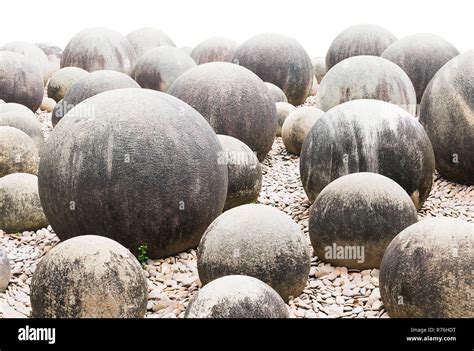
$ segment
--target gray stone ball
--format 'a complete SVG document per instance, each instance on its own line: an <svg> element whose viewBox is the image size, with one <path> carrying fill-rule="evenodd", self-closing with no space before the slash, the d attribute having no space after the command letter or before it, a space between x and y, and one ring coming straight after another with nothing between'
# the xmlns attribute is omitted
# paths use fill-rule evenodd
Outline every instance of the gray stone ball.
<svg viewBox="0 0 474 351"><path fill-rule="evenodd" d="M316 78L317 82L317 83L321 83L322 80L327 72L326 66L326 62L324 57L316 57L311 60L313 68L313 73Z"/></svg>
<svg viewBox="0 0 474 351"><path fill-rule="evenodd" d="M311 90L309 96L316 96L317 94L317 90L318 92L319 85L317 81L316 77L313 77L313 82Z"/></svg>
<svg viewBox="0 0 474 351"><path fill-rule="evenodd" d="M34 44L37 46L44 52L48 59L49 64L48 65L47 75L46 77L48 81L60 68L60 62L62 53L62 49L55 44L42 42Z"/></svg>
<svg viewBox="0 0 474 351"><path fill-rule="evenodd" d="M221 37L212 37L205 40L195 47L192 51L190 55L198 65L210 62L232 62L235 52L239 45L236 41L227 38Z"/></svg>
<svg viewBox="0 0 474 351"><path fill-rule="evenodd" d="M2 293L7 289L11 276L10 265L8 257L6 251L1 248L0 249L0 293Z"/></svg>
<svg viewBox="0 0 474 351"><path fill-rule="evenodd" d="M286 118L287 118L289 114L296 110L296 108L292 105L288 103L284 102L277 102L276 105L277 116L277 120L278 126L276 134L277 137L281 137L281 133L282 127Z"/></svg>
<svg viewBox="0 0 474 351"><path fill-rule="evenodd" d="M191 55L191 54L194 49L193 47L188 46L185 46L178 48L186 53L186 54Z"/></svg>
<svg viewBox="0 0 474 351"><path fill-rule="evenodd" d="M162 31L157 29L148 27L144 27L133 31L124 37L130 42L133 47L138 59L142 57L148 51L157 47L164 46L170 46L174 47L175 45L169 36Z"/></svg>
<svg viewBox="0 0 474 351"><path fill-rule="evenodd" d="M0 126L0 177L13 173L24 173L37 174L39 159L38 151L33 140L23 131L13 127L7 126Z"/></svg>
<svg viewBox="0 0 474 351"><path fill-rule="evenodd" d="M280 102L288 102L287 98L283 91L277 86L271 83L267 82L265 82L265 84L267 87L269 91L269 93L271 97L275 103Z"/></svg>
<svg viewBox="0 0 474 351"><path fill-rule="evenodd" d="M53 99L57 102L61 101L64 97L70 87L78 80L88 75L90 73L78 67L66 67L57 71L51 78L48 83L47 88L47 93L48 97Z"/></svg>

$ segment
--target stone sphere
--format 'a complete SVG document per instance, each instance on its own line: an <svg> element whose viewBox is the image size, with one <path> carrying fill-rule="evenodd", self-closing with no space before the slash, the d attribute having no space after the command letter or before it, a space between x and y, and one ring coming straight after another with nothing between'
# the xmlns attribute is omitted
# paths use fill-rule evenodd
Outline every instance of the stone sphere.
<svg viewBox="0 0 474 351"><path fill-rule="evenodd" d="M37 46L33 44L26 42L17 41L15 42L11 42L6 44L0 48L1 51L7 51L12 52L23 55L27 60L37 66L40 71L43 78L43 82L46 83L48 79L49 60L45 53Z"/></svg>
<svg viewBox="0 0 474 351"><path fill-rule="evenodd" d="M90 73L78 67L65 67L56 72L51 78L48 83L47 88L47 93L48 97L53 99L57 102L61 101L64 97L70 87L78 80L88 75Z"/></svg>
<svg viewBox="0 0 474 351"><path fill-rule="evenodd" d="M302 104L306 99L310 92L312 84L313 74L311 60L306 52L299 42L292 38L274 33L263 33L252 38L240 45L235 54L234 58L234 62L256 73L263 81L273 83L283 90L290 104L297 105Z"/></svg>
<svg viewBox="0 0 474 351"><path fill-rule="evenodd" d="M456 48L444 39L434 34L421 33L409 36L398 40L392 44L383 52L382 57L395 63L405 71L413 83L416 92L417 102L420 103L424 92L428 84L437 72L442 66L460 53Z"/></svg>
<svg viewBox="0 0 474 351"><path fill-rule="evenodd" d="M311 90L309 96L316 96L317 94L317 90L318 92L319 85L316 78L314 76L313 78L313 82Z"/></svg>
<svg viewBox="0 0 474 351"><path fill-rule="evenodd" d="M300 155L302 146L305 139L315 122L325 113L316 107L301 107L290 113L283 123L281 135L284 144L287 151L296 155Z"/></svg>
<svg viewBox="0 0 474 351"><path fill-rule="evenodd" d="M8 126L16 128L27 134L34 142L39 153L41 153L43 147L44 141L41 124L31 110L22 105L14 103L7 103L5 104L0 104L0 126Z"/></svg>
<svg viewBox="0 0 474 351"><path fill-rule="evenodd" d="M396 36L386 29L377 25L369 24L359 24L350 27L341 32L334 40L329 47L326 57L326 67L327 71L340 62L350 57L362 55L381 56L385 49L397 40Z"/></svg>
<svg viewBox="0 0 474 351"><path fill-rule="evenodd" d="M227 165L228 173L228 185L227 196L224 208L226 210L238 206L250 203L255 202L259 196L262 185L262 170L259 162L256 156L248 146L236 138L224 135L218 135L218 138L224 150L219 161Z"/></svg>
<svg viewBox="0 0 474 351"><path fill-rule="evenodd" d="M465 184L474 184L474 78L474 51L471 50L455 58L440 69L426 89L420 107L420 122L424 127L433 145L436 161L436 167L442 176L452 181Z"/></svg>
<svg viewBox="0 0 474 351"><path fill-rule="evenodd" d="M291 113L297 109L292 105L288 103L284 102L277 102L276 104L277 118L278 127L277 129L276 136L279 137L281 136L281 130L285 120L288 116Z"/></svg>
<svg viewBox="0 0 474 351"><path fill-rule="evenodd" d="M196 66L196 64L192 58L181 50L175 47L167 46L162 46L148 51L139 59L133 73L133 77L142 88L152 89L163 92L167 92L172 83L181 75L190 69Z"/></svg>
<svg viewBox="0 0 474 351"><path fill-rule="evenodd" d="M19 54L10 52L0 52L0 98L6 102L13 102L21 104L29 108L35 113L41 104L43 98L44 92L43 78L37 66L30 62L23 56ZM20 89L17 87L23 87Z"/></svg>
<svg viewBox="0 0 474 351"><path fill-rule="evenodd" d="M395 105L377 100L355 100L340 105L330 110L317 120L303 144L300 160L300 172L304 189L310 201L314 201L320 192L332 181L346 174L361 172L369 172L381 174L397 182L409 195L418 210L429 195L432 185L434 169L434 154L429 138L420 123L412 116L404 110Z"/></svg>
<svg viewBox="0 0 474 351"><path fill-rule="evenodd" d="M188 46L185 46L178 48L186 53L186 54L191 55L191 54L194 49L193 47Z"/></svg>
<svg viewBox="0 0 474 351"><path fill-rule="evenodd" d="M67 117L56 126L46 142L39 169L39 192L44 211L53 229L61 240L88 233L112 238L136 253L140 245L147 245L147 255L153 258L166 257L197 246L206 228L222 211L225 203L227 188L227 165L217 163L223 150L213 130L198 112L183 102L167 94L145 89L132 88L108 91L87 99L68 113Z"/></svg>
<svg viewBox="0 0 474 351"><path fill-rule="evenodd" d="M69 42L62 53L61 62L61 68L71 66L78 67L90 72L101 70L112 70L124 73L130 75L137 61L137 57L131 43L118 32L104 28L90 28L82 31L75 35Z"/></svg>
<svg viewBox="0 0 474 351"><path fill-rule="evenodd" d="M311 60L313 68L313 74L317 81L317 83L321 83L322 80L327 72L326 66L326 62L324 57L316 57Z"/></svg>
<svg viewBox="0 0 474 351"><path fill-rule="evenodd" d="M142 57L148 51L157 47L164 46L170 46L174 47L175 45L168 35L160 30L153 28L148 27L144 27L131 32L124 37L130 42L136 53L138 59Z"/></svg>
<svg viewBox="0 0 474 351"><path fill-rule="evenodd" d="M24 132L22 130L8 126L0 126L0 177L13 173L24 173L37 174L39 158L38 151L33 140Z"/></svg>
<svg viewBox="0 0 474 351"><path fill-rule="evenodd" d="M4 292L8 286L11 277L10 264L8 259L7 254L1 247L0 250L0 293Z"/></svg>
<svg viewBox="0 0 474 351"><path fill-rule="evenodd" d="M185 318L289 318L288 309L282 298L270 286L255 278L243 275L230 275L214 280L200 290L195 297L191 300L185 313Z"/></svg>
<svg viewBox="0 0 474 351"><path fill-rule="evenodd" d="M210 225L199 244L197 262L199 277L203 285L225 275L240 274L248 275L259 279L268 284L279 293L284 300L288 300L290 296L296 297L301 294L305 286L309 275L311 256L307 240L297 223L292 220L287 214L272 207L259 204L251 204L237 207L223 213Z"/></svg>
<svg viewBox="0 0 474 351"><path fill-rule="evenodd" d="M434 218L421 221L407 228L394 238L388 247L383 257L380 270L380 291L382 300L389 315L393 318L474 318L474 303L469 294L472 290L472 268L474 264L473 250L474 244L474 224L452 218Z"/></svg>
<svg viewBox="0 0 474 351"><path fill-rule="evenodd" d="M232 62L235 52L238 48L239 44L233 40L227 38L219 37L212 37L205 40L198 45L194 48L190 55L198 65L211 62Z"/></svg>
<svg viewBox="0 0 474 351"><path fill-rule="evenodd" d="M337 64L328 72L318 88L318 93L316 97L316 106L325 111L345 102L358 99L372 99L386 101L399 106L411 113L414 116L416 112L416 94L413 85L405 72L395 64L383 58L372 56L355 56L347 59Z"/></svg>
<svg viewBox="0 0 474 351"><path fill-rule="evenodd" d="M361 172L343 176L333 181L322 190L311 207L309 219L309 234L315 254L322 260L336 266L342 266L361 270L373 268L379 268L386 248L394 237L407 227L417 222L417 211L412 201L404 189L394 181L384 176L374 173Z"/></svg>
<svg viewBox="0 0 474 351"><path fill-rule="evenodd" d="M46 78L48 79L44 81L49 80L60 68L60 62L62 53L62 49L56 45L51 43L40 43L34 44L37 46L44 52L48 59L48 66Z"/></svg>
<svg viewBox="0 0 474 351"><path fill-rule="evenodd" d="M277 86L271 83L267 82L265 82L265 84L268 89L270 96L275 103L280 102L288 102L287 98L283 91Z"/></svg>
<svg viewBox="0 0 474 351"><path fill-rule="evenodd" d="M256 151L259 162L263 160L272 147L277 128L275 104L270 97L268 89L260 78L250 71L235 64L220 62L214 62L196 66L179 77L170 88L168 93L182 100L200 112L214 129L216 133L232 136L240 140L250 147L252 151Z"/></svg>
<svg viewBox="0 0 474 351"><path fill-rule="evenodd" d="M38 264L31 283L31 294L32 318L143 318L146 312L148 284L140 264L130 251L118 243L110 239L93 235L85 235L63 241L47 253Z"/></svg>
<svg viewBox="0 0 474 351"><path fill-rule="evenodd" d="M45 111L49 113L53 111L56 104L56 102L54 99L50 98L44 98L42 103L40 107L40 110Z"/></svg>
<svg viewBox="0 0 474 351"><path fill-rule="evenodd" d="M0 211L2 215L0 218L0 227L8 233L12 233L35 230L48 226L48 222L41 207L38 191L38 179L35 175L24 173L13 173L0 178L0 199L3 199L0 203Z"/></svg>

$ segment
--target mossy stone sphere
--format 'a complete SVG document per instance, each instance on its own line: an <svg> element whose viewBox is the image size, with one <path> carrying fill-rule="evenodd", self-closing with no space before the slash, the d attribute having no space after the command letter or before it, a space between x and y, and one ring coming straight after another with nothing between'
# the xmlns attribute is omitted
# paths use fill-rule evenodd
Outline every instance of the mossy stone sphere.
<svg viewBox="0 0 474 351"><path fill-rule="evenodd" d="M0 126L0 177L13 173L24 173L37 174L39 159L38 151L34 142L26 133L19 129L8 126Z"/></svg>
<svg viewBox="0 0 474 351"><path fill-rule="evenodd" d="M140 28L129 33L125 37L131 44L136 54L138 59L142 57L145 53L157 47L164 46L170 46L174 47L176 45L174 43L168 35L162 31L155 28L147 27L143 27L145 28Z"/></svg>
<svg viewBox="0 0 474 351"><path fill-rule="evenodd" d="M227 38L221 37L212 37L205 40L195 47L190 54L191 56L198 65L211 62L232 62L235 52L238 47L238 43L233 40Z"/></svg>
<svg viewBox="0 0 474 351"><path fill-rule="evenodd" d="M57 102L61 101L64 97L69 89L75 82L89 74L89 72L77 67L65 67L56 72L51 78L48 83L47 88L47 93L48 97L53 99Z"/></svg>

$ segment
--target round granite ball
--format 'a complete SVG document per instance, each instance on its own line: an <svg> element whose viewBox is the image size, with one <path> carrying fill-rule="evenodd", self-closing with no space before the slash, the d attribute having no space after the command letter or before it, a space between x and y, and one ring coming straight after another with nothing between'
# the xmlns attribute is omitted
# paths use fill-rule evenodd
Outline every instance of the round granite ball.
<svg viewBox="0 0 474 351"><path fill-rule="evenodd" d="M11 277L10 264L6 253L1 247L0 249L0 293L4 292L8 286Z"/></svg>
<svg viewBox="0 0 474 351"><path fill-rule="evenodd" d="M48 97L53 99L57 102L61 101L64 97L70 87L78 80L88 75L89 73L81 68L75 67L65 67L56 72L51 78L47 86L47 93Z"/></svg>
<svg viewBox="0 0 474 351"><path fill-rule="evenodd" d="M316 57L311 60L313 68L313 73L316 78L317 82L317 83L321 83L322 80L327 72L326 66L326 62L324 57Z"/></svg>
<svg viewBox="0 0 474 351"><path fill-rule="evenodd" d="M46 83L49 77L48 76L49 62L48 58L42 50L37 46L33 44L26 42L17 41L15 42L11 42L6 44L0 48L1 51L7 51L17 53L22 55L31 63L36 65L40 71L43 78L43 82Z"/></svg>
<svg viewBox="0 0 474 351"><path fill-rule="evenodd" d="M198 65L210 62L232 62L235 52L238 47L238 43L230 39L222 37L212 37L205 40L193 49L190 55Z"/></svg>
<svg viewBox="0 0 474 351"><path fill-rule="evenodd" d="M174 47L175 45L168 35L160 30L153 28L148 27L144 27L131 32L124 37L130 42L133 47L138 59L139 59L148 51L157 47L164 46L170 46Z"/></svg>
<svg viewBox="0 0 474 351"><path fill-rule="evenodd" d="M280 102L288 102L287 98L283 91L277 86L271 83L265 82L265 84L267 87L269 91L269 93L271 97L275 103Z"/></svg>
<svg viewBox="0 0 474 351"><path fill-rule="evenodd" d="M292 105L288 103L284 102L277 102L276 104L277 118L278 126L276 135L277 137L281 136L281 130L285 120L288 116L291 113L297 109Z"/></svg>
<svg viewBox="0 0 474 351"><path fill-rule="evenodd" d="M23 131L13 127L7 126L0 126L0 177L13 173L24 173L37 174L39 158L38 151L33 140Z"/></svg>
<svg viewBox="0 0 474 351"><path fill-rule="evenodd" d="M433 218L421 221L407 228L394 238L388 247L382 261L380 271L380 291L382 300L389 315L393 318L474 318L474 300L468 296L473 288L472 277L474 237L474 224L453 218Z"/></svg>
<svg viewBox="0 0 474 351"><path fill-rule="evenodd" d="M44 52L48 59L47 80L49 80L60 68L60 62L62 53L62 49L56 45L51 43L46 43L43 42L34 44L37 46Z"/></svg>

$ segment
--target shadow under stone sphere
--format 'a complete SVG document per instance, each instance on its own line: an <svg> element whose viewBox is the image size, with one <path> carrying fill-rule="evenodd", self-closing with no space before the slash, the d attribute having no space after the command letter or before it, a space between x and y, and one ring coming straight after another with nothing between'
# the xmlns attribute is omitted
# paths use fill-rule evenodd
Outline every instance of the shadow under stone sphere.
<svg viewBox="0 0 474 351"><path fill-rule="evenodd" d="M170 46L174 47L175 45L169 36L162 31L157 29L148 27L144 27L133 31L126 35L125 38L130 42L134 49L136 53L137 59L139 59L147 52L157 47L164 46Z"/></svg>
<svg viewBox="0 0 474 351"><path fill-rule="evenodd" d="M205 40L195 47L190 54L191 56L198 65L210 62L232 62L235 52L239 44L233 40L221 37L213 37Z"/></svg>

